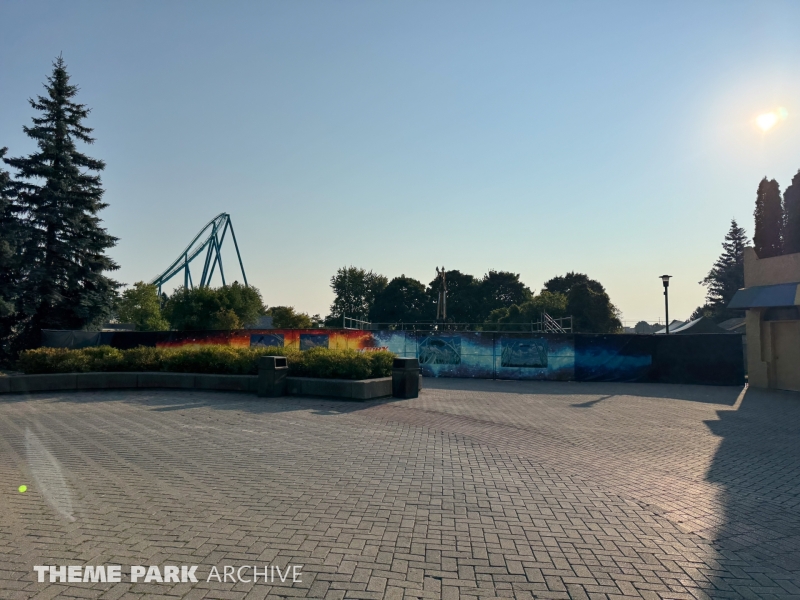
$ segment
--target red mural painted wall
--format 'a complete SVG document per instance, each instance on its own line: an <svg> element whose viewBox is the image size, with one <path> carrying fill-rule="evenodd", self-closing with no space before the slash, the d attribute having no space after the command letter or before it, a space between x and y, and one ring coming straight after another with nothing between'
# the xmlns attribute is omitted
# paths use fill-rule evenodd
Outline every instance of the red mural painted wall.
<svg viewBox="0 0 800 600"><path fill-rule="evenodd" d="M272 345L281 346L300 350L319 345L333 349L377 350L386 348L377 345L372 332L359 330L308 329L247 329L249 330L186 332L170 332L166 339L156 340L156 347L175 347L217 345L227 345L237 347L249 347L253 345L267 346Z"/></svg>

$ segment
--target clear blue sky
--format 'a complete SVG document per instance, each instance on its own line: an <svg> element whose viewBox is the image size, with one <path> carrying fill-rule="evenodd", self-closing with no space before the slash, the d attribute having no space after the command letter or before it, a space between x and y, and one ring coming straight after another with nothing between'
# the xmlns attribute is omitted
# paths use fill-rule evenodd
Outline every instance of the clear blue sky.
<svg viewBox="0 0 800 600"><path fill-rule="evenodd" d="M249 277L270 305L289 304L309 313L326 313L332 298L328 281L338 267L353 264L391 276L405 274L429 282L437 264L481 276L489 269L515 271L535 290L548 278L575 269L603 282L626 321L663 317L662 273L672 274L671 316L685 317L703 300L705 289L697 284L715 261L732 216L752 234L752 213L757 183L765 175L786 185L800 167L800 2L278 2L0 2L0 142L14 157L34 149L21 130L34 113L25 100L39 93L55 56L62 52L98 139L89 153L107 161L105 226L121 241L111 253L122 267L115 276L125 283L151 279L169 264L201 226L222 210L231 213ZM779 107L789 116L765 134L755 125L757 115Z"/></svg>

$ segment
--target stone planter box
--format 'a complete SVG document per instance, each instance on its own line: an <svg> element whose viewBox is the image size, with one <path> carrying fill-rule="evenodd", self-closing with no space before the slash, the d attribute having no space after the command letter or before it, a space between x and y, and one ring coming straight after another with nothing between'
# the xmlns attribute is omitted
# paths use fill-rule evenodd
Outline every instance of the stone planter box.
<svg viewBox="0 0 800 600"><path fill-rule="evenodd" d="M258 386L258 376L151 372L103 372L99 373L82 373L0 376L0 394L84 390L117 389L184 389L233 391L256 394ZM286 377L286 394L298 396L321 396L351 400L367 400L392 395L391 378L384 378L352 381L352 380L303 378Z"/></svg>

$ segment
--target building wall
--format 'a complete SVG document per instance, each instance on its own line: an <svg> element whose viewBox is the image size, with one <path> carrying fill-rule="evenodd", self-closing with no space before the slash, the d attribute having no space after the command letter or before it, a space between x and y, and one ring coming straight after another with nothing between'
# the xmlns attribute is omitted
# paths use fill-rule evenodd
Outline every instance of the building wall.
<svg viewBox="0 0 800 600"><path fill-rule="evenodd" d="M751 309L746 311L746 326L747 348L748 382L755 387L771 388L786 387L786 382L792 379L785 376L788 370L800 370L800 336L790 344L785 343L786 334L793 335L797 328L785 326L789 322L773 321L763 321L765 309ZM800 282L800 253L796 253L763 259L758 258L753 248L747 247L744 254L745 287ZM775 340L776 328L781 328L781 350L779 359L775 352ZM795 389L794 384L787 385L793 386L785 389Z"/></svg>
<svg viewBox="0 0 800 600"><path fill-rule="evenodd" d="M762 259L757 258L754 248L746 247L744 257L744 265L745 287L768 285L787 283L800 282L800 253L796 253Z"/></svg>

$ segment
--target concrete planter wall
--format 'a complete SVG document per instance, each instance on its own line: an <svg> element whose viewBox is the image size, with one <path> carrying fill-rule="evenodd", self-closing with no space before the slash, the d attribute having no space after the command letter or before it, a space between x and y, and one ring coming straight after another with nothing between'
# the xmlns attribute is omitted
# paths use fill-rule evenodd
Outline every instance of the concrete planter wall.
<svg viewBox="0 0 800 600"><path fill-rule="evenodd" d="M286 394L297 396L330 396L355 400L368 400L392 395L392 377L363 380L322 379L314 378L287 377L286 382Z"/></svg>
<svg viewBox="0 0 800 600"><path fill-rule="evenodd" d="M232 391L256 393L258 386L258 375L228 375L152 372L103 372L99 373L82 373L27 375L0 377L0 394L79 390L116 389L150 389L157 388ZM350 380L303 378L288 377L286 381L286 395L322 396L354 400L367 400L392 395L391 377L354 381Z"/></svg>

